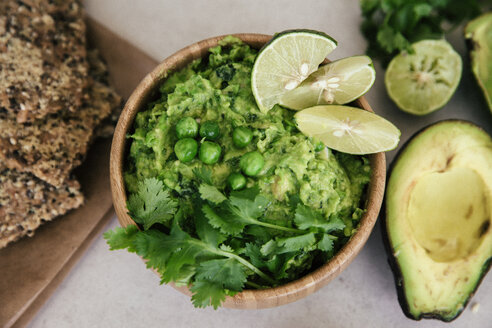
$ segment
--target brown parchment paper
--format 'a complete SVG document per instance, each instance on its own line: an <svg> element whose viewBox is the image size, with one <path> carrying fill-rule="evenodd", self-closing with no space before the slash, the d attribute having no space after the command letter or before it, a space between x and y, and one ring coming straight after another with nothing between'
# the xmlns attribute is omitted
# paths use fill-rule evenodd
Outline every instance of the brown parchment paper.
<svg viewBox="0 0 492 328"><path fill-rule="evenodd" d="M22 327L26 325L63 280L94 238L99 235L105 225L113 215L109 178L109 156L111 139L100 139L92 146L85 162L76 172L86 197L86 203L80 208L41 226L32 238L24 238L0 250L0 327ZM108 64L112 84L123 98L127 98L138 83L157 63L144 53L93 20L87 19L89 44L98 49Z"/></svg>

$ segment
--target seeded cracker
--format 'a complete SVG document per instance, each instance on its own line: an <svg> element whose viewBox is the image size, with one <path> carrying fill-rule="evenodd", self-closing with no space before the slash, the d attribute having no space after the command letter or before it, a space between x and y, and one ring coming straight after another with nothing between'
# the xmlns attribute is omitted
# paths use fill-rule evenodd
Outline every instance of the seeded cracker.
<svg viewBox="0 0 492 328"><path fill-rule="evenodd" d="M32 175L28 173L21 173L14 170L7 169L0 164L0 248L5 247L9 243L14 241L26 235L31 236L34 234L34 230L42 223L50 220L80 206L83 202L83 196L80 190L79 183L75 180L67 180L61 187L56 188L36 178Z"/></svg>
<svg viewBox="0 0 492 328"><path fill-rule="evenodd" d="M98 81L94 81L89 88L87 95L83 100L82 108L76 112L63 111L49 115L43 119L30 123L20 124L6 111L0 112L0 158L7 167L23 172L29 172L41 179L59 188L68 177L72 169L80 165L94 136L94 129L120 105L121 99L113 90L106 85ZM101 65L102 61L97 61L93 65ZM99 70L94 70L98 73L96 78L101 74Z"/></svg>
<svg viewBox="0 0 492 328"><path fill-rule="evenodd" d="M32 121L62 110L76 112L80 107L83 101L84 90L88 81L88 64L86 58L86 40L85 36L86 28L83 19L83 10L78 0L0 0L0 107L14 115L19 123Z"/></svg>

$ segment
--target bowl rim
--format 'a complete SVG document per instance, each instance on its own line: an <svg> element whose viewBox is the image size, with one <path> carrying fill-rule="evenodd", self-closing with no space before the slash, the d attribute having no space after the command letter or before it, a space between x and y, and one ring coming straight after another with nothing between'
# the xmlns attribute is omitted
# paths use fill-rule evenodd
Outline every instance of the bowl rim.
<svg viewBox="0 0 492 328"><path fill-rule="evenodd" d="M292 302L302 298L318 290L340 274L352 261L364 246L377 220L383 199L386 175L386 164L385 153L369 154L372 174L366 193L366 211L361 219L357 231L341 249L336 253L332 259L315 270L291 282L276 287L260 290L252 290L246 289L232 297L228 296L221 306L240 309L254 309L274 307ZM207 53L209 48L217 45L220 40L229 35L237 37L254 48L259 49L271 39L271 35L251 33L241 33L223 35L209 38L192 44L178 51L165 59L146 75L128 98L117 124L112 141L110 157L110 180L113 203L119 223L124 227L130 224L135 224L127 213L126 204L127 197L123 177L123 168L125 156L129 144L126 137L127 133L132 127L136 114L143 109L152 93L158 86L171 72L181 69L192 61L202 57ZM372 108L363 96L354 102L357 107L373 112ZM185 294L191 295L187 286L178 287L170 283L175 288Z"/></svg>

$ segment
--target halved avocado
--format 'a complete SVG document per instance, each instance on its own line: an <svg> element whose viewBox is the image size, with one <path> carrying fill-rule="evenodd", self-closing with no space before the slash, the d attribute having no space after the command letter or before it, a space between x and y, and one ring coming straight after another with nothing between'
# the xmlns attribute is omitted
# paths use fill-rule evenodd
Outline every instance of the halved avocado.
<svg viewBox="0 0 492 328"><path fill-rule="evenodd" d="M398 154L392 165L385 198L385 216L383 227L389 261L392 267L402 309L408 317L413 319L430 318L451 321L460 314L490 267L492 256L492 230L491 226L492 192L492 139L487 133L472 123L454 120L448 120L431 125L415 135Z"/></svg>
<svg viewBox="0 0 492 328"><path fill-rule="evenodd" d="M490 110L492 111L492 12L490 12L480 16L468 23L465 29L465 37L469 42L471 49L470 54L472 70L484 94Z"/></svg>

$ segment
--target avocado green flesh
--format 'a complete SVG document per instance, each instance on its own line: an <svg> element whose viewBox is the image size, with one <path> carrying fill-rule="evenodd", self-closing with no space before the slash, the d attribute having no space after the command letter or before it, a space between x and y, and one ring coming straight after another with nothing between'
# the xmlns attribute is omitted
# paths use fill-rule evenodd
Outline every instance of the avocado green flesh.
<svg viewBox="0 0 492 328"><path fill-rule="evenodd" d="M402 302L402 307L407 315L414 319L429 317L446 321L450 321L459 315L489 268L492 255L491 209L492 205L492 140L485 132L470 123L457 121L443 121L426 129L411 140L400 153L395 161L388 184L386 195L386 227L390 256L396 265L393 267Z"/></svg>
<svg viewBox="0 0 492 328"><path fill-rule="evenodd" d="M470 22L466 27L465 32L465 37L471 41L472 49L470 53L472 70L485 96L488 106L492 112L492 13L487 13Z"/></svg>
<svg viewBox="0 0 492 328"><path fill-rule="evenodd" d="M292 198L299 198L302 203L317 210L326 217L340 216L345 224L345 238L352 235L363 213L361 200L371 177L370 163L367 157L344 154L325 149L319 152L315 151L317 141L302 134L295 126L293 119L294 112L276 105L267 113L260 112L250 87L252 70L257 51L234 37L225 37L218 46L211 48L208 55L171 74L160 87L155 100L136 116L129 154L125 170L125 184L129 193L136 193L138 181L155 177L162 181L183 208L193 207L192 196L197 194L198 187L202 182L193 171L204 167L210 170L213 185L227 195L227 179L231 173L238 173L241 156L252 151L259 151L265 160L263 168L257 176L247 178L246 188L258 186L261 193L272 199L263 219L279 225L292 226L295 208L289 205ZM177 140L175 126L180 119L188 116L197 119L200 124L209 121L216 122L220 129L220 137L213 141L222 146L221 158L215 165L204 165L197 156L190 163L182 163L176 158L173 148ZM234 146L232 135L236 127L246 127L253 132L252 140L244 149Z"/></svg>

